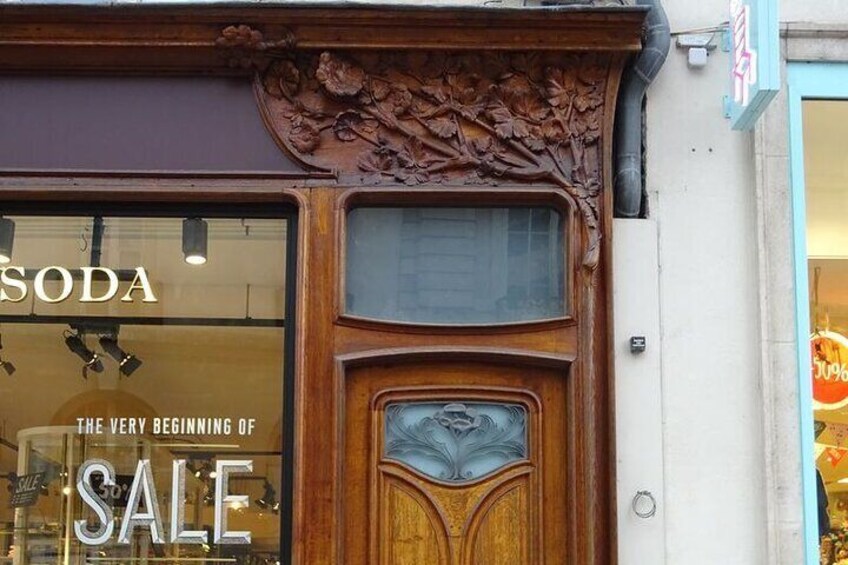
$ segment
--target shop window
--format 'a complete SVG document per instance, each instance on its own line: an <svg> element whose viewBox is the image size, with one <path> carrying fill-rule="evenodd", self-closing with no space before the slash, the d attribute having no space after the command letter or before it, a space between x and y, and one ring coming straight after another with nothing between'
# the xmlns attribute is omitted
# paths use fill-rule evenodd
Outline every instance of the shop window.
<svg viewBox="0 0 848 565"><path fill-rule="evenodd" d="M276 563L286 552L290 506L290 423L291 367L288 320L291 220L285 217L220 217L216 214L155 214L147 216L91 215L57 216L6 215L0 221L0 285L0 483L0 562L13 557L15 564L158 561Z"/></svg>
<svg viewBox="0 0 848 565"><path fill-rule="evenodd" d="M565 239L564 220L558 211L545 207L481 208L402 208L360 207L349 211L347 225L345 308L347 314L365 318L412 323L441 324L492 324L540 320L562 317L566 314Z"/></svg>

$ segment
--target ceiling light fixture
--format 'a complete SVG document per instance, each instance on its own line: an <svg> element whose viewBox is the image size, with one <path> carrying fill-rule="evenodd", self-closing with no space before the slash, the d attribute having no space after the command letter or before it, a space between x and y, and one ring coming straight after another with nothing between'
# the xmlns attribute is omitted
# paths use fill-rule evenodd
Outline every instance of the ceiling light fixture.
<svg viewBox="0 0 848 565"><path fill-rule="evenodd" d="M207 263L207 241L208 227L207 222L199 218L188 218L183 220L182 233L182 248L186 263L193 265L201 265Z"/></svg>
<svg viewBox="0 0 848 565"><path fill-rule="evenodd" d="M264 485L264 493L261 498L255 500L255 502L259 508L264 509L271 508L272 513L276 514L279 512L280 504L276 497L276 492L275 490L269 481L265 480Z"/></svg>
<svg viewBox="0 0 848 565"><path fill-rule="evenodd" d="M11 219L0 217L0 263L7 264L11 262L14 239L15 227L15 222Z"/></svg>
<svg viewBox="0 0 848 565"><path fill-rule="evenodd" d="M99 340L100 345L104 352L108 354L119 363L119 369L120 373L128 377L138 369L142 363L135 355L127 353L118 345L116 336L102 336Z"/></svg>
<svg viewBox="0 0 848 565"><path fill-rule="evenodd" d="M0 367L6 372L9 377L16 371L15 365L9 361L5 360L0 355ZM2 335L0 335L0 350L4 349L3 348L2 341Z"/></svg>
<svg viewBox="0 0 848 565"><path fill-rule="evenodd" d="M64 338L67 348L81 358L85 362L82 373L84 378L87 378L87 371L91 370L97 373L103 372L104 368L99 356L94 352L88 348L83 340L83 334L79 332L73 333L66 331Z"/></svg>

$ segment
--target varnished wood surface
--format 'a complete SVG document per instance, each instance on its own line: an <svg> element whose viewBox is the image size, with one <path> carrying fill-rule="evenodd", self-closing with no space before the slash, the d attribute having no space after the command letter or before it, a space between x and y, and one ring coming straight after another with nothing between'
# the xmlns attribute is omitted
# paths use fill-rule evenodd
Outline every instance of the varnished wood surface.
<svg viewBox="0 0 848 565"><path fill-rule="evenodd" d="M292 36L294 44L301 49L420 48L463 50L527 50L637 51L640 47L641 27L646 9L639 7L592 8L583 6L557 10L454 10L389 6L332 8L258 5L168 6L126 5L110 6L43 6L0 4L0 71L71 70L75 72L105 71L130 72L238 72L215 44L225 26L244 24L260 29L270 41Z"/></svg>
<svg viewBox="0 0 848 565"><path fill-rule="evenodd" d="M344 563L351 565L439 564L462 565L560 564L572 562L570 549L565 544L567 496L571 490L565 476L570 447L564 443L566 421L565 389L568 385L568 368L546 369L525 365L507 366L500 363L432 361L415 365L378 364L344 370L345 408ZM489 475L459 485L433 479L383 456L385 406L395 402L429 402L452 401L511 403L524 406L527 414L528 458L503 467Z"/></svg>

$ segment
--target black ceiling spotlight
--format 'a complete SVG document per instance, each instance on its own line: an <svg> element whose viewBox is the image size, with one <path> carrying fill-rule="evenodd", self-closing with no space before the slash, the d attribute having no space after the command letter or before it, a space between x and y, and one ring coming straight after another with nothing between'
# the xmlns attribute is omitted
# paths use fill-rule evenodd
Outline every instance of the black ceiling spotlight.
<svg viewBox="0 0 848 565"><path fill-rule="evenodd" d="M130 376L134 372L141 366L142 362L134 355L128 353L121 349L117 342L117 337L113 335L105 335L100 337L99 342L103 351L109 355L119 363L119 369L120 373L126 376Z"/></svg>
<svg viewBox="0 0 848 565"><path fill-rule="evenodd" d="M0 355L0 366L10 377L16 370L14 364L9 361L5 360ZM2 341L2 335L0 335L0 350L4 349L3 348Z"/></svg>
<svg viewBox="0 0 848 565"><path fill-rule="evenodd" d="M7 264L11 262L15 228L15 222L8 218L0 217L0 263Z"/></svg>
<svg viewBox="0 0 848 565"><path fill-rule="evenodd" d="M207 222L199 218L188 218L183 220L182 233L182 248L186 263L193 265L201 265L207 263L207 239L208 227Z"/></svg>
<svg viewBox="0 0 848 565"><path fill-rule="evenodd" d="M277 500L275 490L269 481L265 480L264 485L264 493L261 498L255 500L255 502L260 509L271 509L272 513L276 514L279 512L280 504Z"/></svg>
<svg viewBox="0 0 848 565"><path fill-rule="evenodd" d="M70 331L65 331L64 338L67 348L81 358L85 362L82 373L84 378L87 378L88 369L98 373L103 372L104 368L99 356L88 348L82 338L85 335L79 331L73 333Z"/></svg>

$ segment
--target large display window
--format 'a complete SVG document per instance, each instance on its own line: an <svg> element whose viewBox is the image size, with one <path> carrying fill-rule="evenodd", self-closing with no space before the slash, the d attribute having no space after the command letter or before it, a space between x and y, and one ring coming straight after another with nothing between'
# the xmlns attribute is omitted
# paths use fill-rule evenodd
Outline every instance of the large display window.
<svg viewBox="0 0 848 565"><path fill-rule="evenodd" d="M0 221L0 479L0 561L17 564L159 562L287 563L291 532L291 401L292 389L291 320L294 219L287 209L271 217L267 211L236 207L183 210L175 208L104 208L93 213L41 206L36 216L24 210L7 210Z"/></svg>

